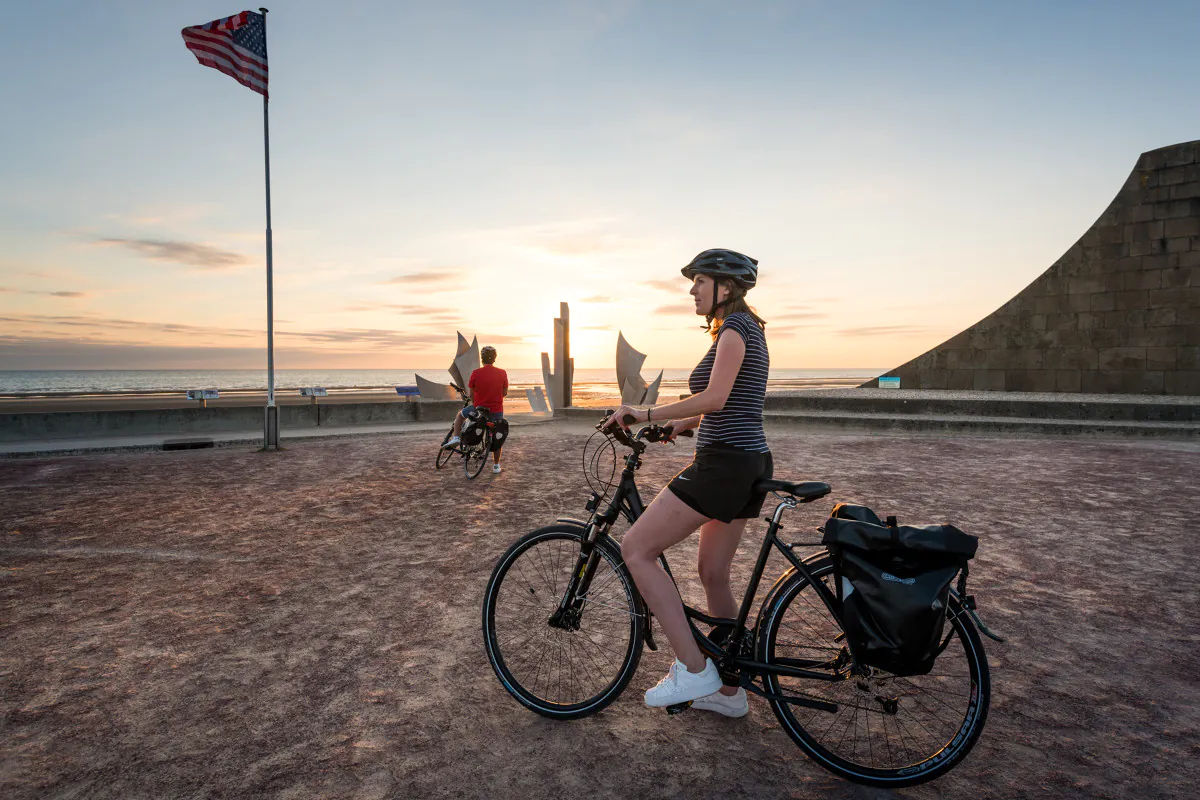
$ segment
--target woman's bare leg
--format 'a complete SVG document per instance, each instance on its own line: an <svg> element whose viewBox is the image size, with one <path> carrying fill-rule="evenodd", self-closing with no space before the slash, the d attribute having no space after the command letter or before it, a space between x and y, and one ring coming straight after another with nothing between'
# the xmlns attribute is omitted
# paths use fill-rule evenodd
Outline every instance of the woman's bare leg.
<svg viewBox="0 0 1200 800"><path fill-rule="evenodd" d="M688 506L668 489L664 489L629 530L622 541L621 552L640 593L660 623L678 659L694 674L703 670L707 661L694 640L684 612L681 598L673 582L657 561L658 556L671 546L684 540L709 519Z"/></svg>
<svg viewBox="0 0 1200 800"><path fill-rule="evenodd" d="M698 571L706 595L709 615L722 618L734 618L739 610L731 589L731 564L745 527L747 520L741 518L729 524L717 520L710 520L701 527L698 558ZM737 687L726 686L721 687L721 693L732 696L737 693Z"/></svg>

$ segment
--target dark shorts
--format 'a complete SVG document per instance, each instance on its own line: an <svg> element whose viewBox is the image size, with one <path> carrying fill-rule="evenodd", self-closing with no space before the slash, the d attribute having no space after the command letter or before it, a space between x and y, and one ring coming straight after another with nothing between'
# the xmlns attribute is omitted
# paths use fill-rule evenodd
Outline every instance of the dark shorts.
<svg viewBox="0 0 1200 800"><path fill-rule="evenodd" d="M773 477L773 463L771 454L748 451L718 443L698 449L693 462L668 484L668 488L687 505L708 518L728 523L738 519L748 519L758 517L766 495L753 492L752 487L757 480Z"/></svg>

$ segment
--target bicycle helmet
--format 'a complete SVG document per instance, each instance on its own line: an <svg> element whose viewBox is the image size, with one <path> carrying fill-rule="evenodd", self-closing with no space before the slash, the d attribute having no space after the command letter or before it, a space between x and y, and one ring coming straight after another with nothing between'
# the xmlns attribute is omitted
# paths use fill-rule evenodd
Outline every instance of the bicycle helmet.
<svg viewBox="0 0 1200 800"><path fill-rule="evenodd" d="M698 254L681 272L685 277L692 281L697 274L704 274L717 278L729 279L742 289L747 290L756 286L758 261L735 251L724 249L709 249Z"/></svg>
<svg viewBox="0 0 1200 800"><path fill-rule="evenodd" d="M486 346L481 349L480 353L481 359L484 364L492 364L496 359L497 352L495 348L491 346Z"/></svg>

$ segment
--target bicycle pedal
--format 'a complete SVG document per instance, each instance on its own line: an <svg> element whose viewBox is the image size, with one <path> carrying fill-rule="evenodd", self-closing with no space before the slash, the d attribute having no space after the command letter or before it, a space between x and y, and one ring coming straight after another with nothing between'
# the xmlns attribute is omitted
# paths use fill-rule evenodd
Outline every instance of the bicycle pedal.
<svg viewBox="0 0 1200 800"><path fill-rule="evenodd" d="M687 701L687 702L670 705L666 707L667 714L673 716L683 712L692 706L693 701Z"/></svg>

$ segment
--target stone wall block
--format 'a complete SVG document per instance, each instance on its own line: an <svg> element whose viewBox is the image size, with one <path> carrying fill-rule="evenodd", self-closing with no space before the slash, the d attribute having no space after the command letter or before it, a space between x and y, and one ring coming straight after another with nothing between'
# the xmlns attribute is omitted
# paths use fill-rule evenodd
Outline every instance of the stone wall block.
<svg viewBox="0 0 1200 800"><path fill-rule="evenodd" d="M1098 352L1095 348L1085 347L1065 347L1046 351L1043 364L1044 368L1059 370L1098 370Z"/></svg>
<svg viewBox="0 0 1200 800"><path fill-rule="evenodd" d="M1081 392L1081 370L1056 370L1054 374L1055 376L1055 387L1054 391L1063 392Z"/></svg>
<svg viewBox="0 0 1200 800"><path fill-rule="evenodd" d="M1005 382L1005 371L1001 369L981 369L973 371L973 384L971 388L978 391L1005 391L1006 387Z"/></svg>
<svg viewBox="0 0 1200 800"><path fill-rule="evenodd" d="M1152 327L1169 326L1177 324L1177 310L1174 308L1149 309L1146 319L1146 327Z"/></svg>
<svg viewBox="0 0 1200 800"><path fill-rule="evenodd" d="M1140 337L1145 346L1166 347L1188 346L1188 328L1180 325L1152 327L1145 328Z"/></svg>
<svg viewBox="0 0 1200 800"><path fill-rule="evenodd" d="M1135 223L1131 224L1098 226L1091 228L1078 242L1086 248L1104 245L1119 244L1125 241L1131 241L1130 237L1132 234L1130 229L1142 225L1151 225L1158 224L1154 221L1143 223Z"/></svg>
<svg viewBox="0 0 1200 800"><path fill-rule="evenodd" d="M1189 143L1185 145L1171 147L1165 149L1166 156L1163 163L1163 167L1177 167L1195 163L1200 160L1198 156L1198 149L1195 143Z"/></svg>
<svg viewBox="0 0 1200 800"><path fill-rule="evenodd" d="M1099 350L1099 368L1102 372L1106 371L1129 370L1141 370L1146 368L1146 347L1113 347Z"/></svg>
<svg viewBox="0 0 1200 800"><path fill-rule="evenodd" d="M1083 392L1088 393L1162 394L1164 390L1164 371L1129 371L1106 371L1083 373L1081 385Z"/></svg>
<svg viewBox="0 0 1200 800"><path fill-rule="evenodd" d="M1113 347L1124 346L1123 335L1127 329L1117 328L1107 328L1080 333L1086 337L1085 345L1098 348L1109 348Z"/></svg>
<svg viewBox="0 0 1200 800"><path fill-rule="evenodd" d="M1200 198L1200 181L1166 187L1161 187L1153 191L1157 193L1166 192L1169 197L1162 199L1182 200L1189 199Z"/></svg>
<svg viewBox="0 0 1200 800"><path fill-rule="evenodd" d="M1122 274L1123 291L1149 290L1153 290L1161 288L1161 270L1141 270L1141 271Z"/></svg>
<svg viewBox="0 0 1200 800"><path fill-rule="evenodd" d="M973 389L973 377L974 371L969 369L953 369L948 371L948 378L947 389L954 390L960 391Z"/></svg>
<svg viewBox="0 0 1200 800"><path fill-rule="evenodd" d="M949 382L948 372L945 370L920 370L917 376L918 388L927 389L947 389Z"/></svg>
<svg viewBox="0 0 1200 800"><path fill-rule="evenodd" d="M1074 265L1086 263L1102 263L1129 255L1130 245L1126 242L1089 246L1084 250L1081 258L1064 263L1064 272L1074 269Z"/></svg>
<svg viewBox="0 0 1200 800"><path fill-rule="evenodd" d="M1138 206L1138 208L1153 209L1154 219L1162 219L1166 220L1180 218L1200 216L1200 199L1188 199L1184 200L1176 200L1153 205Z"/></svg>
<svg viewBox="0 0 1200 800"><path fill-rule="evenodd" d="M1124 226L1124 237L1123 241L1134 242L1145 242L1164 237L1164 220L1159 220L1150 222L1131 224Z"/></svg>
<svg viewBox="0 0 1200 800"><path fill-rule="evenodd" d="M1166 382L1165 389L1166 393L1174 395L1183 395L1200 396L1200 370L1179 370L1166 373Z"/></svg>
<svg viewBox="0 0 1200 800"><path fill-rule="evenodd" d="M1089 310L1095 312L1108 312L1115 310L1115 299L1113 295L1107 292L1091 295L1089 298ZM1109 276L1113 278L1119 276Z"/></svg>
<svg viewBox="0 0 1200 800"><path fill-rule="evenodd" d="M1160 282L1163 289L1187 288L1191 284L1193 277L1193 271L1200 272L1200 268L1183 268L1177 267L1169 269L1162 270L1160 276Z"/></svg>
<svg viewBox="0 0 1200 800"><path fill-rule="evenodd" d="M1005 382L1007 391L1044 392L1051 392L1055 390L1056 382L1056 371L1039 369L1011 369L1006 371Z"/></svg>
<svg viewBox="0 0 1200 800"><path fill-rule="evenodd" d="M1147 369L1152 370L1172 370L1176 368L1177 361L1176 354L1177 348L1169 347L1148 347L1146 350L1146 357Z"/></svg>
<svg viewBox="0 0 1200 800"><path fill-rule="evenodd" d="M1175 238L1167 239L1165 245L1165 252L1169 254L1187 252L1191 250L1192 246L1192 237L1184 237L1180 238Z"/></svg>
<svg viewBox="0 0 1200 800"><path fill-rule="evenodd" d="M1176 358L1176 366L1178 369L1191 370L1200 370L1200 346L1185 346L1175 348Z"/></svg>
<svg viewBox="0 0 1200 800"><path fill-rule="evenodd" d="M1146 308L1149 301L1149 292L1144 291L1123 291L1115 294L1114 300L1117 310L1129 310L1142 309Z"/></svg>
<svg viewBox="0 0 1200 800"><path fill-rule="evenodd" d="M1165 243L1163 239L1159 238L1148 241L1137 241L1128 243L1129 248L1128 255L1133 256L1142 256L1153 255L1165 252Z"/></svg>
<svg viewBox="0 0 1200 800"><path fill-rule="evenodd" d="M1142 268L1143 261L1143 257L1139 256L1126 256L1114 260L1111 265L1115 270L1121 272L1138 270Z"/></svg>
<svg viewBox="0 0 1200 800"><path fill-rule="evenodd" d="M1163 235L1167 238L1200 236L1200 216L1191 216L1189 217L1174 219L1168 219L1162 222L1164 229Z"/></svg>

